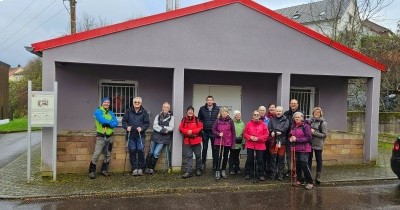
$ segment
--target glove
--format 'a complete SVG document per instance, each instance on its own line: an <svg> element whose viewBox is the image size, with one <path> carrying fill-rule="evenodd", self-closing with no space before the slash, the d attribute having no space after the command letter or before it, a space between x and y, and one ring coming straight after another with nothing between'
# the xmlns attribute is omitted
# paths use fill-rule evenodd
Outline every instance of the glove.
<svg viewBox="0 0 400 210"><path fill-rule="evenodd" d="M110 124L108 123L104 123L103 122L102 127L110 127Z"/></svg>

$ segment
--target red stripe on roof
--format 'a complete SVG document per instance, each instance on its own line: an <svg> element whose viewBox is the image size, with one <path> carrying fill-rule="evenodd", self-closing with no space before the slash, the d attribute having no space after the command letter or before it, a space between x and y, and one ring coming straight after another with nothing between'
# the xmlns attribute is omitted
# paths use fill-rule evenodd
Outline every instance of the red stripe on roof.
<svg viewBox="0 0 400 210"><path fill-rule="evenodd" d="M265 15L300 32L317 40L339 51L363 62L381 71L386 71L387 66L375 60L341 44L332 40L329 38L313 30L267 8L251 0L215 0L208 2L184 8L142 18L128 21L100 28L74 34L31 44L35 52L41 52L45 50L86 40L122 31L136 28L156 23L189 15L228 5L234 3L240 3Z"/></svg>

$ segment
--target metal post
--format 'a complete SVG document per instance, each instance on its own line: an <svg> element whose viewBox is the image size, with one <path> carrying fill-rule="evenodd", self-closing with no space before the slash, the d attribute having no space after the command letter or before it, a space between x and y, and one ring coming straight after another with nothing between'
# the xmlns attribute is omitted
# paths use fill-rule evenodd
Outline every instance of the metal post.
<svg viewBox="0 0 400 210"><path fill-rule="evenodd" d="M31 107L32 85L32 81L29 80L28 83L28 133L27 152L27 183L30 183L31 167Z"/></svg>
<svg viewBox="0 0 400 210"><path fill-rule="evenodd" d="M56 179L57 165L57 106L58 96L58 83L56 82L54 82L54 116L53 135L53 167L52 165L53 171L53 181L57 180Z"/></svg>

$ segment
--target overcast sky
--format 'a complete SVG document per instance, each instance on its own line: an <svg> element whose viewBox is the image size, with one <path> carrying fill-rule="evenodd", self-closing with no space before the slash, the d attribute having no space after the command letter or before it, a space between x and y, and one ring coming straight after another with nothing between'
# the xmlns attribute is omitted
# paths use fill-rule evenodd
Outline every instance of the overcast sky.
<svg viewBox="0 0 400 210"><path fill-rule="evenodd" d="M24 65L35 56L25 50L23 46L29 46L33 43L61 36L69 33L69 4L69 0L36 0L0 0L0 61L10 64L13 67L19 65ZM146 16L155 14L165 12L166 4L164 0L77 0L77 22L81 20L84 14L97 18L105 19L109 23L116 23L121 22L140 16ZM392 30L395 31L397 23L400 19L400 0L394 0L393 4L380 13L379 24ZM290 6L302 4L318 0L257 0L255 1L273 10ZM204 2L208 0L180 0L180 6L185 7Z"/></svg>

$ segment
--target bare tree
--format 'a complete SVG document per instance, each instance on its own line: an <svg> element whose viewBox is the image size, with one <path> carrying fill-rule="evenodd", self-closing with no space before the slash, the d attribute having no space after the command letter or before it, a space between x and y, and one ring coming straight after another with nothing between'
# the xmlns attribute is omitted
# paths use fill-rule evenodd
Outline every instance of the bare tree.
<svg viewBox="0 0 400 210"><path fill-rule="evenodd" d="M82 18L79 21L78 19L78 24L77 31L80 32L91 30L97 28L106 26L111 24L112 23L105 18L99 17L97 19L92 16L86 13L84 13Z"/></svg>

